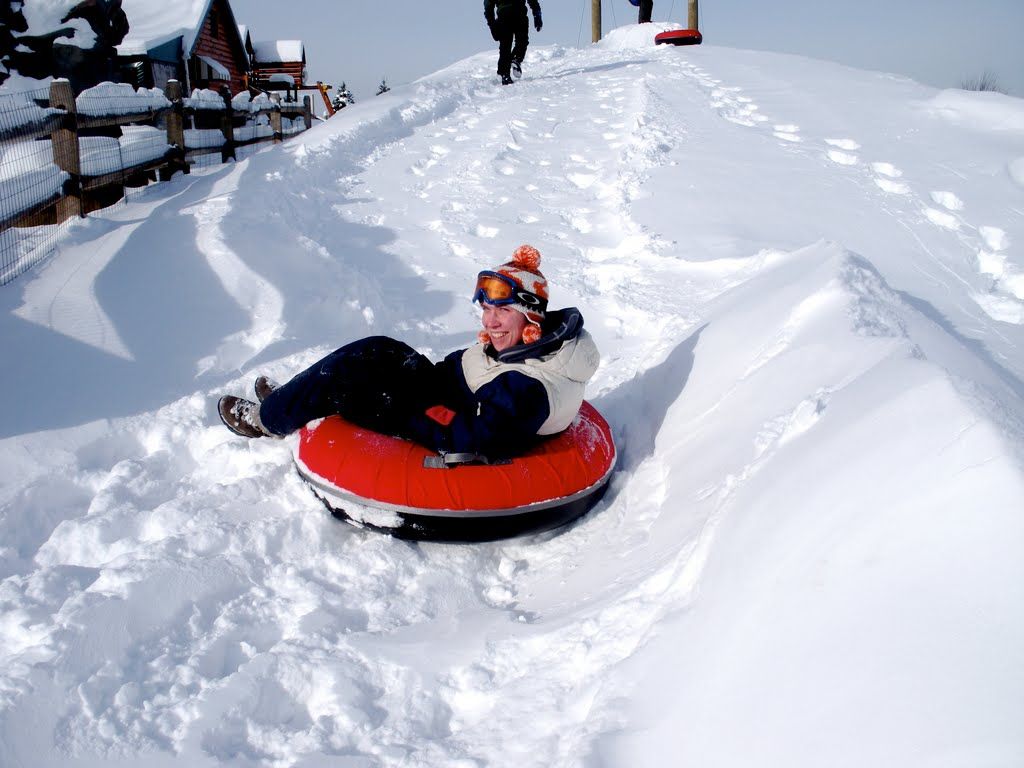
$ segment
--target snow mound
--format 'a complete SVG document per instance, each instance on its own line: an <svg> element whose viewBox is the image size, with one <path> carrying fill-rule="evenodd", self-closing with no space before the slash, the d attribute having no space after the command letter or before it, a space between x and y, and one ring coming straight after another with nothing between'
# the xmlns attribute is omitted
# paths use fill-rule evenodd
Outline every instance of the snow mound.
<svg viewBox="0 0 1024 768"><path fill-rule="evenodd" d="M666 31L682 29L680 24L668 22L652 22L645 24L631 24L619 27L610 31L596 44L598 48L620 51L653 47L657 46L654 39L657 34Z"/></svg>
<svg viewBox="0 0 1024 768"><path fill-rule="evenodd" d="M974 92L952 89L948 89L940 92L926 104L926 109L946 120L986 132L1024 132L1024 99L1009 96L995 92Z"/></svg>

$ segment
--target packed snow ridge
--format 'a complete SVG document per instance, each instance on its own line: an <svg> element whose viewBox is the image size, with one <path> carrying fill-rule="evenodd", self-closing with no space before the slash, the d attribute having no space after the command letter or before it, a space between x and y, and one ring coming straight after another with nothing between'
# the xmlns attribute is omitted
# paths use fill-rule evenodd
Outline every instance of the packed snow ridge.
<svg viewBox="0 0 1024 768"><path fill-rule="evenodd" d="M1024 403L1024 102L997 94L942 93L902 78L789 56L715 48L654 47L650 26L623 28L586 50L533 46L517 85L498 86L491 51L355 106L283 146L235 163L154 186L76 225L47 264L2 289L4 384L0 444L0 765L7 766L614 766L1018 766L1024 763ZM294 442L238 439L218 424L213 405L221 393L247 394L258 372L282 380L338 345L370 333L398 336L434 358L472 342L479 318L468 297L474 273L506 259L524 241L541 250L554 306L579 306L604 358L587 396L613 425L621 456L607 496L589 515L564 531L480 545L408 544L332 520L292 467Z"/></svg>

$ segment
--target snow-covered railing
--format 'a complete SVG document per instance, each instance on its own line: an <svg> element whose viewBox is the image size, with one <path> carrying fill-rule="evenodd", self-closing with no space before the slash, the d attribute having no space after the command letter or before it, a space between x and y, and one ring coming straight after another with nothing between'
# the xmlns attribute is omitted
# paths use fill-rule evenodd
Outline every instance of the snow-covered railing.
<svg viewBox="0 0 1024 768"><path fill-rule="evenodd" d="M49 134L62 120L65 114L63 110L40 106L30 93L2 93L0 97L0 141L30 138Z"/></svg>
<svg viewBox="0 0 1024 768"><path fill-rule="evenodd" d="M166 89L135 89L125 84L104 83L74 96L69 81L57 79L48 90L22 94L0 94L0 284L4 284L35 262L25 254L25 241L39 242L38 233L26 233L24 228L55 224L122 199L126 188L168 179L176 172L186 172L205 155L217 154L221 163L236 157L236 148L269 141L279 142L312 126L311 103L307 96L301 104L281 104L261 92L251 99L247 92L233 97L226 91L197 90L183 98L179 82L170 81Z"/></svg>
<svg viewBox="0 0 1024 768"><path fill-rule="evenodd" d="M81 92L75 99L76 111L80 119L87 119L92 124L99 120L116 124L135 123L155 119L172 107L171 102L163 92L158 89L135 89L129 84L104 83Z"/></svg>
<svg viewBox="0 0 1024 768"><path fill-rule="evenodd" d="M195 89L189 97L182 100L185 113L192 115L195 128L183 131L182 143L190 157L219 151L224 161L235 156L235 147L248 145L270 140L278 141L310 128L312 120L311 105L308 96L301 103L280 103L264 93L257 93L252 99L246 91L231 97L226 90L218 92L207 89Z"/></svg>

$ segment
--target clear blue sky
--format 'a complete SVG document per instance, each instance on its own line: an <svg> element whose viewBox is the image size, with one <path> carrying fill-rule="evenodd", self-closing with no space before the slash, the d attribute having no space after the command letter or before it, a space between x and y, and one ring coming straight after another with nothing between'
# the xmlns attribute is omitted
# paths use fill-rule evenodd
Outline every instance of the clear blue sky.
<svg viewBox="0 0 1024 768"><path fill-rule="evenodd" d="M857 67L899 73L938 87L955 87L988 69L1011 96L1024 97L1024 0L700 0L701 26L707 44L795 53L837 61ZM483 21L483 0L302 0L294 5L255 0L230 0L238 21L249 26L255 40L300 38L305 42L310 79L337 85L344 79L358 100L372 97L384 76L391 85L408 82L476 52L495 49ZM544 29L530 38L533 44L589 45L591 0L540 0L544 13ZM603 23L606 30L635 19L636 9L626 0L603 0ZM654 0L654 20L685 23L687 0Z"/></svg>

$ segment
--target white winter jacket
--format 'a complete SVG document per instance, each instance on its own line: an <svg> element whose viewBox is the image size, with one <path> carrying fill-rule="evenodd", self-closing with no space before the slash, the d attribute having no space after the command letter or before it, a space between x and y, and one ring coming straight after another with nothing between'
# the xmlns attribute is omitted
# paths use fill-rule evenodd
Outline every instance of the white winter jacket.
<svg viewBox="0 0 1024 768"><path fill-rule="evenodd" d="M539 429L537 434L546 435L558 433L570 425L581 407L586 383L594 374L599 366L600 354L590 334L584 329L576 336L563 342L558 349L548 354L518 362L502 362L489 356L483 344L477 344L465 350L462 356L462 371L468 386L473 392L502 374L514 370L539 381L547 392L549 408L549 416Z"/></svg>

